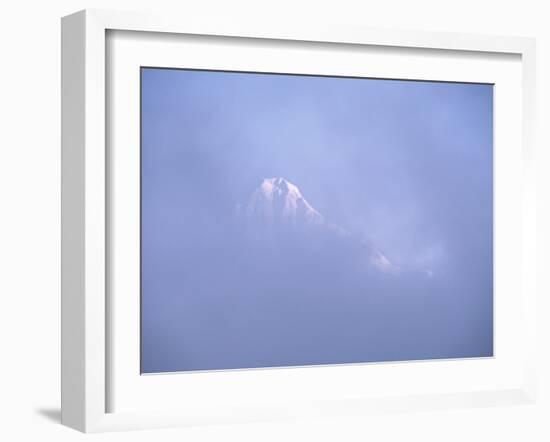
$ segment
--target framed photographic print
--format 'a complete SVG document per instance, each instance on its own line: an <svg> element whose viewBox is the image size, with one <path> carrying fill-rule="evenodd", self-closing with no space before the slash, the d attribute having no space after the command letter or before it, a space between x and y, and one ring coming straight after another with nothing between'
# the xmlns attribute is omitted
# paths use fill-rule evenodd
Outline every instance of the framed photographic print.
<svg viewBox="0 0 550 442"><path fill-rule="evenodd" d="M62 422L83 432L237 422L431 408L529 403L534 397L535 236L533 160L534 43L531 39L345 28L271 28L262 24L221 24L103 11L85 11L63 18L63 241Z"/></svg>

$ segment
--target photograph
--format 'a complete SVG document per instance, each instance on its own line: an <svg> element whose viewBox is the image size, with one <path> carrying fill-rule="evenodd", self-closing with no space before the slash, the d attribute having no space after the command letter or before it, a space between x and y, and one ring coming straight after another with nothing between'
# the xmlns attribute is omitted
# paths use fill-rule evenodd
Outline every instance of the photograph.
<svg viewBox="0 0 550 442"><path fill-rule="evenodd" d="M295 74L141 67L140 228L140 362L142 374L470 358L494 357L493 298L493 84Z"/></svg>

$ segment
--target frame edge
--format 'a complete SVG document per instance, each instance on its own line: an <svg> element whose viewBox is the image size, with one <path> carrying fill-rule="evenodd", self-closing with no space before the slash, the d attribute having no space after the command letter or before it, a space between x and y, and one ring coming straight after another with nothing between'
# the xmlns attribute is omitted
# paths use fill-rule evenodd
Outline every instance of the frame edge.
<svg viewBox="0 0 550 442"><path fill-rule="evenodd" d="M61 97L62 142L61 157L62 180L61 185L61 308L61 424L86 433L93 431L105 416L105 395L106 391L105 372L105 150L104 120L105 98L105 59L105 27L85 10L61 18L61 44L62 48L61 75L62 92Z"/></svg>
<svg viewBox="0 0 550 442"><path fill-rule="evenodd" d="M84 163L85 127L84 111L85 103L85 13L82 11L63 18L61 22L61 42L62 48L61 71L61 118L62 122L61 165L61 305L61 423L77 430L84 431L86 406L85 401L85 296L84 285L85 281L84 262L85 247L84 242L85 233L84 210Z"/></svg>

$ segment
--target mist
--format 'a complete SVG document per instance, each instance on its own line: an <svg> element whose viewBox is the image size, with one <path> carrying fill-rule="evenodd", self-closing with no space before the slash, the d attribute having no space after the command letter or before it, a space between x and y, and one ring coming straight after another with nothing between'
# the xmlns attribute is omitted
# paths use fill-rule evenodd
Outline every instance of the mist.
<svg viewBox="0 0 550 442"><path fill-rule="evenodd" d="M143 373L240 368L491 356L493 352L493 263L492 160L493 94L492 85L194 71L142 68L141 320L142 334L141 361ZM260 225L247 223L237 214L266 177L281 176L295 184L309 203L331 223L351 233L353 240L341 241L325 233L282 230L266 237ZM364 251L358 244L361 239L374 244L400 271L387 274L365 265Z"/></svg>

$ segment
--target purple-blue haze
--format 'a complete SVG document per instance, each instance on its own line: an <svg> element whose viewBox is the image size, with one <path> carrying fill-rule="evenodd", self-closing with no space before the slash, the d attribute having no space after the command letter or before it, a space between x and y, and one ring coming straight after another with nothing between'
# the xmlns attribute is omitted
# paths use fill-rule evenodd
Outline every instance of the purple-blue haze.
<svg viewBox="0 0 550 442"><path fill-rule="evenodd" d="M141 363L142 373L493 356L493 85L200 71L142 68L141 151ZM309 227L276 230L265 240L264 218L251 220L251 199L266 178L281 177L297 186L302 196L333 227L308 232ZM391 263L391 269L372 264L373 246Z"/></svg>

